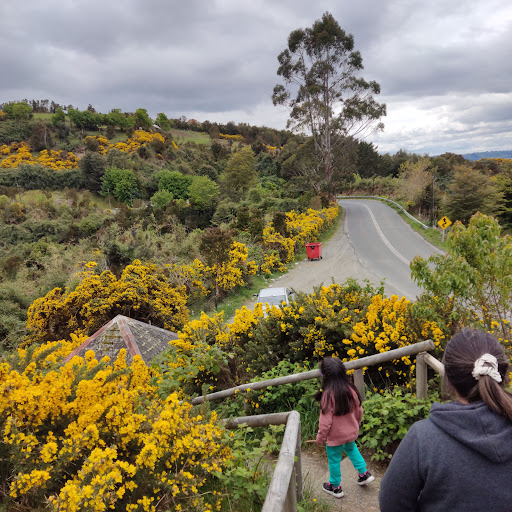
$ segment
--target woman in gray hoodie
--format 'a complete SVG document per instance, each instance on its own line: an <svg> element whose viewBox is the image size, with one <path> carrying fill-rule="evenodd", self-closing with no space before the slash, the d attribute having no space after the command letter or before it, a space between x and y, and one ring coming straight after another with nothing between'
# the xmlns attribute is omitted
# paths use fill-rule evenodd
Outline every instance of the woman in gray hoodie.
<svg viewBox="0 0 512 512"><path fill-rule="evenodd" d="M432 405L429 418L415 423L410 429L400 444L381 483L379 499L381 512L482 512L512 512L512 395L503 388L508 376L508 362L502 347L493 335L479 330L465 329L454 336L447 345L443 360L445 368L443 386L450 389L457 399L453 402Z"/></svg>

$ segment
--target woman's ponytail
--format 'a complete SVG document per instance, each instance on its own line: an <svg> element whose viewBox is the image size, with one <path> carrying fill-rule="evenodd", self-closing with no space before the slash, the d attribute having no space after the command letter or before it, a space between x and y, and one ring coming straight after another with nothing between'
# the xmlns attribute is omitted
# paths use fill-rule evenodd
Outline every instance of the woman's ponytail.
<svg viewBox="0 0 512 512"><path fill-rule="evenodd" d="M487 376L480 379L477 386L479 395L489 409L503 416L508 417L512 422L512 395L503 389L503 386L490 377Z"/></svg>

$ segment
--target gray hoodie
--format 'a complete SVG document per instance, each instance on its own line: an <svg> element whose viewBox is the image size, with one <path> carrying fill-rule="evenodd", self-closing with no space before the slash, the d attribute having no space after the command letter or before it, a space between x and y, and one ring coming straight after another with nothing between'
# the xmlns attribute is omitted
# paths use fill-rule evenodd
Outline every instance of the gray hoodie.
<svg viewBox="0 0 512 512"><path fill-rule="evenodd" d="M466 405L456 402L432 405L429 418L415 423L410 429L399 446L382 481L379 497L381 512L406 512L410 511L433 512L512 512L512 422L490 411L482 401Z"/></svg>

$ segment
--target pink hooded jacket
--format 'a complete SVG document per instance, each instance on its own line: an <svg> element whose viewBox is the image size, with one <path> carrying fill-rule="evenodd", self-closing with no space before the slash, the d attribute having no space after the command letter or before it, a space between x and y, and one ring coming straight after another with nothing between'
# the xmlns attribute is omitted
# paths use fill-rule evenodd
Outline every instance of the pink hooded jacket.
<svg viewBox="0 0 512 512"><path fill-rule="evenodd" d="M331 393L328 399L326 413L320 412L319 427L316 439L316 444L325 444L327 441L327 446L336 446L355 441L358 437L359 429L363 414L363 408L359 403L359 399L355 391L351 390L355 400L355 407L349 414L334 416L334 398ZM322 406L323 404L323 396L322 398Z"/></svg>

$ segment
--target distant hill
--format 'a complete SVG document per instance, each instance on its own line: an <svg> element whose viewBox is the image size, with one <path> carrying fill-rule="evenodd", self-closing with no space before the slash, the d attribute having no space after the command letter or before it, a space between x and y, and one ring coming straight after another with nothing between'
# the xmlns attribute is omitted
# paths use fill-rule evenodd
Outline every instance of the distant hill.
<svg viewBox="0 0 512 512"><path fill-rule="evenodd" d="M505 150L503 151L492 151L478 152L463 154L464 159L472 161L475 161L486 158L497 158L512 159L512 150Z"/></svg>

